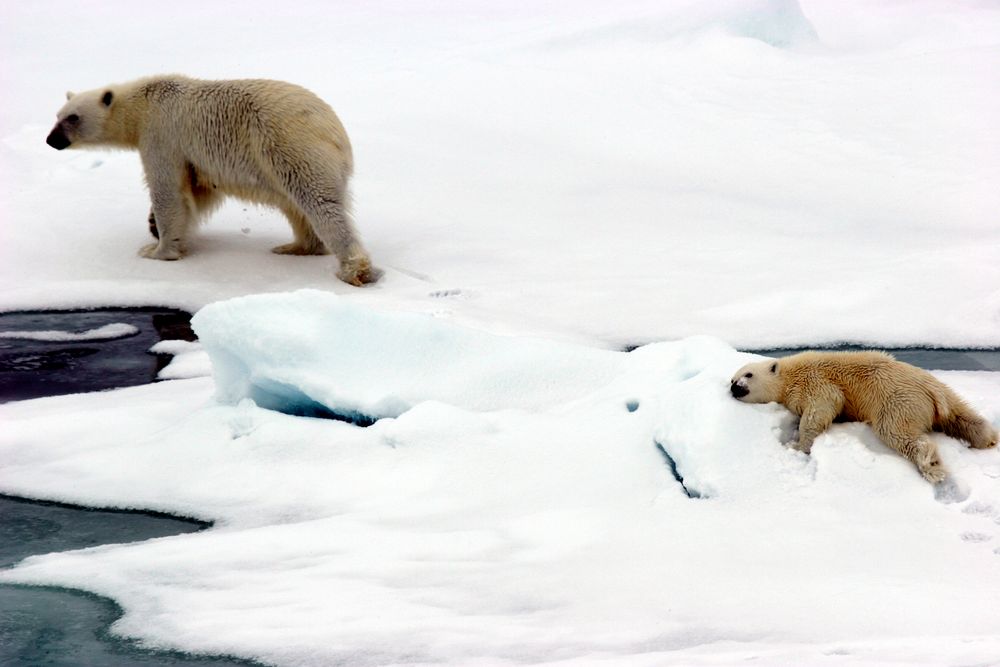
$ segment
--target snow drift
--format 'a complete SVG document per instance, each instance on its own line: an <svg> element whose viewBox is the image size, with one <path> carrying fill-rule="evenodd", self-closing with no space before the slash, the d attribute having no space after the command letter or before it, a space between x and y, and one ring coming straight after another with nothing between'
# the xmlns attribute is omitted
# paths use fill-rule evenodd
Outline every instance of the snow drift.
<svg viewBox="0 0 1000 667"><path fill-rule="evenodd" d="M892 657L934 665L960 655L981 660L999 649L992 612L1000 587L993 542L1000 533L999 453L970 450L941 437L941 456L962 482L966 497L943 505L910 464L880 444L863 424L838 424L816 442L811 458L783 447L794 425L783 408L740 404L728 395L728 377L751 356L707 336L653 344L625 353L484 333L426 316L376 311L329 294L303 291L240 298L206 307L194 320L216 377L171 381L105 394L60 397L0 406L4 491L96 505L145 507L217 520L216 528L198 534L30 558L0 576L2 581L72 586L111 596L127 610L113 631L140 637L149 645L246 656L281 665L362 664L695 664L756 658L766 663L815 662L833 654L876 662ZM1000 413L995 374L949 373L942 376L992 419ZM305 398L333 412L381 417L365 429L339 421L293 416L255 404L261 398L291 413ZM935 638L913 650L913 635Z"/></svg>
<svg viewBox="0 0 1000 667"><path fill-rule="evenodd" d="M179 3L142 8L115 0L96 12L86 3L61 3L57 12L17 3L4 7L5 112L0 119L0 175L4 183L0 309L161 304L192 310L231 296L313 287L338 291L353 301L439 317L493 331L553 337L613 347L709 333L741 348L845 342L879 345L999 346L1000 236L994 218L1000 207L1000 146L997 72L1000 13L991 3L754 0L504 3L339 3L305 3L286 13L267 3ZM334 284L332 258L274 257L268 249L291 238L281 212L230 203L214 215L181 263L155 262L135 255L148 238L148 200L137 155L50 150L43 140L66 91L149 75L165 69L207 78L271 77L305 85L333 105L350 133L357 163L354 187L359 231L386 276L374 289L354 290ZM153 45L143 38L152 24L172 38Z"/></svg>

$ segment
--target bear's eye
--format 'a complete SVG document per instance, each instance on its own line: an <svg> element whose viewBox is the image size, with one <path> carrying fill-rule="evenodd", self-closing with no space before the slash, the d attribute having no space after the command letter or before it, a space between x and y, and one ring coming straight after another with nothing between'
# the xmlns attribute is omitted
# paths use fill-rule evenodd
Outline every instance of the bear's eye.
<svg viewBox="0 0 1000 667"><path fill-rule="evenodd" d="M79 122L79 116L76 114L70 114L70 115L66 117L66 121L71 124L75 124Z"/></svg>
<svg viewBox="0 0 1000 667"><path fill-rule="evenodd" d="M747 378L751 378L753 377L753 373L751 372L749 372L745 374L746 379Z"/></svg>

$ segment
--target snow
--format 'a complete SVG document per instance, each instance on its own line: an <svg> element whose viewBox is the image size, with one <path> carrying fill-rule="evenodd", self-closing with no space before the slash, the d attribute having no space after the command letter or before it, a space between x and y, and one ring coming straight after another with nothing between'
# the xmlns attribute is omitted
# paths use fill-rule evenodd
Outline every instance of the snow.
<svg viewBox="0 0 1000 667"><path fill-rule="evenodd" d="M153 345L149 350L150 354L171 355L169 363L157 373L157 379L185 379L205 376L211 374L211 365L207 354L203 350L201 343L181 340L163 340Z"/></svg>
<svg viewBox="0 0 1000 667"><path fill-rule="evenodd" d="M744 348L852 341L876 345L1000 346L995 312L1000 308L1000 232L993 223L1000 204L998 49L1000 10L987 3L884 3L766 0L586 2L508 3L299 3L293 11L255 3L142 7L116 0L102 4L100 17L87 3L4 7L5 114L0 120L0 175L4 184L0 309L154 304L195 310L210 302L246 294L316 287L386 310L428 313L494 332L522 333L610 347L709 334ZM52 150L43 142L66 89L87 89L160 71L178 71L209 78L274 77L307 85L334 106L351 135L358 165L354 185L359 230L386 279L363 291L336 282L332 258L275 256L268 249L290 239L288 227L278 212L233 202L212 216L187 258L175 263L146 260L135 253L148 239L148 200L136 154ZM151 26L170 39L149 40Z"/></svg>
<svg viewBox="0 0 1000 667"><path fill-rule="evenodd" d="M5 103L0 140L0 310L160 304L191 309L200 342L168 341L151 351L176 356L151 386L0 404L0 492L90 505L152 509L215 521L214 528L194 534L33 557L0 574L0 580L77 587L114 598L126 612L111 630L151 646L252 657L276 665L451 665L992 664L1000 655L1000 455L934 435L953 478L937 491L861 424L836 424L806 456L785 448L795 423L781 407L739 404L726 394L728 377L752 356L737 349L850 341L883 346L1000 346L1000 234L998 230L1000 10L990 3L753 0L505 3L178 3L160 7L107 3L6 4L0 22ZM290 233L277 212L230 203L202 228L190 256L172 263L139 259L149 203L134 153L53 152L43 141L65 89L84 89L162 71L221 78L263 76L303 83L333 104L352 137L358 165L354 186L359 230L386 278L363 290L337 283L332 258L271 255ZM1000 375L986 372L938 372L993 423L1000 424Z"/></svg>
<svg viewBox="0 0 1000 667"><path fill-rule="evenodd" d="M124 323L111 323L97 328L79 332L59 331L55 330L35 331L22 331L18 330L6 331L0 331L0 339L30 340L52 342L67 342L108 340L127 337L138 333L138 327Z"/></svg>
<svg viewBox="0 0 1000 667"><path fill-rule="evenodd" d="M356 306L329 293L304 289L292 295L255 295L218 303L203 308L192 320L193 328L212 359L219 402L233 404L246 397L262 406L294 411L301 401L318 403L338 414L374 418L398 416L421 401L442 401L466 409L515 409L562 403L607 383L620 364L621 354L582 347L577 349L542 340L522 342L515 352L496 337L484 332L460 329L425 315L381 313ZM581 373L584 361L591 370Z"/></svg>
<svg viewBox="0 0 1000 667"><path fill-rule="evenodd" d="M250 296L210 305L193 321L216 375L114 391L20 402L0 407L4 491L72 502L157 509L217 521L215 529L194 534L29 558L0 580L78 587L114 597L127 611L113 629L153 646L238 654L281 665L366 664L715 664L755 658L764 663L876 664L890 659L942 665L963 656L984 660L1000 651L994 608L1000 586L996 535L1000 534L1000 453L976 451L937 435L943 458L966 493L954 502L940 502L912 465L887 449L861 424L839 424L816 442L811 458L786 448L793 421L781 407L743 405L727 395L730 374L751 357L710 336L650 344L629 353L480 332L424 315L378 312L337 296L306 290L290 294ZM341 413L352 409L379 420L366 428L334 420L294 416L256 405L257 387L295 387L293 398L270 406L292 411L302 395ZM991 419L1000 417L997 373L939 373ZM669 453L693 498L674 479L659 446ZM917 652L912 637L935 637Z"/></svg>

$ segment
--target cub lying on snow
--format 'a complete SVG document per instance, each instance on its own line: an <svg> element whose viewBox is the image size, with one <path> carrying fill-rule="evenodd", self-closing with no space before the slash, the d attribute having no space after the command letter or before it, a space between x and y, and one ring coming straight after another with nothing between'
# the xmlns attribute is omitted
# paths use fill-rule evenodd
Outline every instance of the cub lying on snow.
<svg viewBox="0 0 1000 667"><path fill-rule="evenodd" d="M765 360L745 365L732 377L730 391L736 399L749 403L778 402L800 416L799 440L790 446L809 454L814 440L837 418L868 423L884 443L914 463L925 478L934 484L942 481L946 475L935 445L925 434L936 429L949 436L966 441L973 447L982 449L995 446L998 439L997 431L949 388L926 371L902 362L883 352L826 352L808 351L777 360Z"/></svg>

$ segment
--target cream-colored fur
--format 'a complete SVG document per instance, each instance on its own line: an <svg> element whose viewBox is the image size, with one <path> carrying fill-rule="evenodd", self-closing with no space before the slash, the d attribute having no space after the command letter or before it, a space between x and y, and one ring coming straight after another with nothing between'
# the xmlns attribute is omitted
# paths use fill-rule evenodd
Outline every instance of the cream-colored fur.
<svg viewBox="0 0 1000 667"><path fill-rule="evenodd" d="M826 430L835 419L866 422L887 445L914 463L925 478L934 483L942 481L946 475L934 444L927 436L928 431L939 430L951 437L964 440L975 448L993 447L997 442L997 431L949 388L926 371L902 362L883 352L831 352L809 351L776 360L772 359L744 365L731 379L731 393L739 400L750 403L779 402L800 417L798 441L791 446L808 454L816 437Z"/></svg>
<svg viewBox="0 0 1000 667"><path fill-rule="evenodd" d="M69 93L47 142L56 148L97 146L139 150L152 200L150 228L159 241L141 248L144 257L166 260L180 259L186 251L187 235L196 221L213 210L226 195L278 208L286 215L294 233L294 242L273 249L283 254L335 254L341 263L338 278L355 285L376 281L382 272L373 267L356 234L352 220L348 182L353 170L352 150L346 132L333 110L310 91L289 83L267 80L205 81L175 75L152 77L77 94Z"/></svg>

